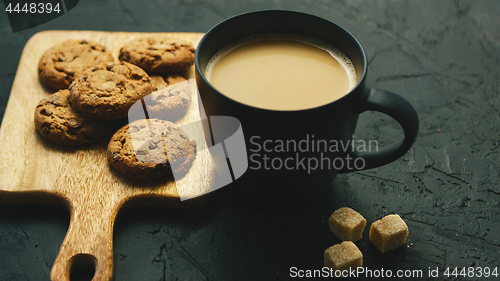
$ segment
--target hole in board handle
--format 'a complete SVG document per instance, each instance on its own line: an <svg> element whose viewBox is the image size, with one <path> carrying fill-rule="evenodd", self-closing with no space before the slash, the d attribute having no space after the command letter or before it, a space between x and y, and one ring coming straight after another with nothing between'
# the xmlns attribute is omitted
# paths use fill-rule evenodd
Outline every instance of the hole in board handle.
<svg viewBox="0 0 500 281"><path fill-rule="evenodd" d="M94 276L97 263L97 259L95 256L88 254L78 254L70 258L69 264L70 268L69 273L69 281L91 281Z"/></svg>

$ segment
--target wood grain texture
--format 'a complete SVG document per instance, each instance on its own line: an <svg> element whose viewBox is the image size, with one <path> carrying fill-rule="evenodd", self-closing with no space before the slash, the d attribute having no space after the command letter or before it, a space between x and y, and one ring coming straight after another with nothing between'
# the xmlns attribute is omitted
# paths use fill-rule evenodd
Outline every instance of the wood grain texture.
<svg viewBox="0 0 500 281"><path fill-rule="evenodd" d="M93 263L95 267L94 281L111 280L113 269L113 227L117 213L125 205L157 205L176 208L197 207L205 204L209 198L204 196L185 201L180 201L178 188L182 187L186 193L203 194L211 187L214 181L214 169L210 155L205 145L202 129L199 123L198 98L193 79L189 80L192 88L192 103L186 115L176 122L198 145L198 155L189 172L176 183L173 179L147 180L131 180L108 166L105 153L108 139L94 145L80 148L65 148L50 143L41 137L36 130L33 122L35 107L39 101L53 92L42 85L38 79L37 64L43 52L51 46L68 39L84 39L96 41L106 46L116 59L120 48L128 41L148 33L105 32L91 31L45 31L36 34L29 40L23 51L0 130L0 202L15 204L39 203L62 204L68 207L71 215L70 225L51 272L51 281L69 280L71 265L78 263ZM203 34L197 33L165 33L165 35L197 44ZM187 78L194 78L194 68L185 73Z"/></svg>

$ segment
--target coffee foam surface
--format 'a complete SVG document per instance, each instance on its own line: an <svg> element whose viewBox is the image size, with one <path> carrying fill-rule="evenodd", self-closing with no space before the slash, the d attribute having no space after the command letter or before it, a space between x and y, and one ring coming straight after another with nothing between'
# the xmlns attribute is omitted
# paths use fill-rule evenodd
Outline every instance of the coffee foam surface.
<svg viewBox="0 0 500 281"><path fill-rule="evenodd" d="M233 42L220 49L209 61L205 70L205 76L209 82L210 81L212 70L219 60L232 51L241 46L253 42L263 40L292 40L308 44L323 50L327 52L341 64L347 71L349 78L349 91L355 87L357 83L357 76L356 71L352 62L344 53L332 45L324 41L311 37L302 35L283 33L272 33L270 34L260 34L247 37Z"/></svg>

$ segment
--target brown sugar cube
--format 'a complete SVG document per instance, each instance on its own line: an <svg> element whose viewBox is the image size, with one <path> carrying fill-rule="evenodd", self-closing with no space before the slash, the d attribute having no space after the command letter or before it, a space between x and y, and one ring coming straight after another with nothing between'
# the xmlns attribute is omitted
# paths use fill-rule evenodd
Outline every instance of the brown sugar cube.
<svg viewBox="0 0 500 281"><path fill-rule="evenodd" d="M345 270L354 269L358 267L362 267L363 263L363 256L361 252L355 244L351 241L345 241L340 244L337 244L325 250L324 257L324 262L325 266L330 268L334 270L334 271L338 270L342 271Z"/></svg>
<svg viewBox="0 0 500 281"><path fill-rule="evenodd" d="M388 215L379 220L371 224L369 238L376 247L383 253L402 246L405 242L408 235L408 228L406 224L402 218L399 215L396 214L392 215Z"/></svg>
<svg viewBox="0 0 500 281"><path fill-rule="evenodd" d="M366 224L366 219L360 214L352 209L348 207L342 207L334 212L329 219L329 223L330 229L337 237L343 241L359 241L362 237L362 233Z"/></svg>

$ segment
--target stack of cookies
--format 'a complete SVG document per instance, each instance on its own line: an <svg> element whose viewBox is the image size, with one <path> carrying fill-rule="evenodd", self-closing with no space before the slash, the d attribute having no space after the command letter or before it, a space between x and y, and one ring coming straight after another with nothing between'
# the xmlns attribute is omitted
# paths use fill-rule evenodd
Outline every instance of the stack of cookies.
<svg viewBox="0 0 500 281"><path fill-rule="evenodd" d="M112 130L116 132L108 145L108 161L110 165L129 177L136 179L152 179L161 177L171 172L184 174L189 169L196 155L196 143L188 139L187 135L172 122L183 116L186 112L191 102L190 88L185 78L180 74L194 64L194 49L191 44L175 41L160 36L136 39L120 49L118 64L111 54L100 44L86 40L69 40L53 46L42 55L38 65L39 77L42 83L56 92L39 102L35 110L35 127L44 138L53 143L66 146L78 146L93 143L101 139ZM148 119L137 120L118 129L116 120L126 120L132 107L144 110ZM131 107L138 102L143 106Z"/></svg>

